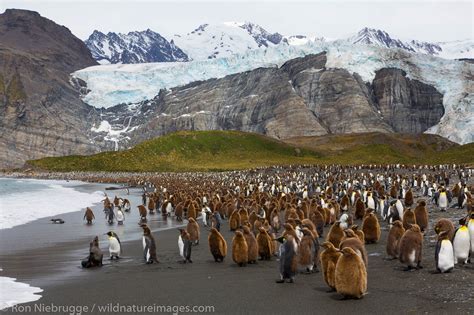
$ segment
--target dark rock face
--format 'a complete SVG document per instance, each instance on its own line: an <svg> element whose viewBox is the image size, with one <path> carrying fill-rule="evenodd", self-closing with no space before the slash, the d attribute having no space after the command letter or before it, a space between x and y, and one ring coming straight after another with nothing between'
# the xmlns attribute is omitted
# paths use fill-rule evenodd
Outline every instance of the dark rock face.
<svg viewBox="0 0 474 315"><path fill-rule="evenodd" d="M288 61L280 68L263 68L222 78L194 83L168 91L164 90L153 100L145 103L147 119L135 118L137 128L130 135L129 145L177 130L227 130L232 129L255 132L281 139L314 135L373 132L395 132L418 133L437 123L442 115L442 96L431 86L405 78L398 69L382 69L373 85L364 83L359 75L350 73L343 69L326 69L326 53L322 53ZM404 84L394 84L393 88L383 90L378 79L383 77L390 78L395 75ZM395 103L386 104L388 92L403 95L399 100L393 97ZM386 113L386 107L390 108L391 115Z"/></svg>
<svg viewBox="0 0 474 315"><path fill-rule="evenodd" d="M96 64L87 48L81 41L72 35L68 29L42 17L36 12L20 10L6 10L0 17L0 167L21 167L25 160L50 155L83 154L97 152L102 148L108 147L105 143L91 143L87 131L96 117L95 110L80 100L77 92L69 83L69 72Z"/></svg>
<svg viewBox="0 0 474 315"><path fill-rule="evenodd" d="M384 118L395 132L416 134L424 132L430 127L438 123L440 119L444 114L444 107L442 103L443 95L431 86L418 81L407 78L405 72L399 69L393 69L387 68L377 71L373 84L373 89L378 106Z"/></svg>
<svg viewBox="0 0 474 315"><path fill-rule="evenodd" d="M169 42L159 34L148 29L148 30L140 32L131 32L127 34L119 34L111 32L104 34L96 30L89 36L85 43L90 50L94 58L99 61L106 60L111 63L121 63L128 64L135 63L158 62L190 61L188 56L178 47L174 44L173 39Z"/></svg>

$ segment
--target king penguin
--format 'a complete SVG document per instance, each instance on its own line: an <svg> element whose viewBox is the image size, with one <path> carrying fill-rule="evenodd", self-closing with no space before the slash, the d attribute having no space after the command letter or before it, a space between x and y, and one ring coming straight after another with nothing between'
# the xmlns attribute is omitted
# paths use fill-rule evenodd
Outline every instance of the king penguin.
<svg viewBox="0 0 474 315"><path fill-rule="evenodd" d="M286 282L293 283L296 272L296 253L297 245L295 239L291 234L286 236L282 236L275 240L281 243L280 248L280 279L275 282L282 283Z"/></svg>
<svg viewBox="0 0 474 315"><path fill-rule="evenodd" d="M191 256L192 244L189 233L184 229L180 229L179 228L180 234L178 238L178 244L180 256L183 258L183 263L188 263L186 262L192 263Z"/></svg>
<svg viewBox="0 0 474 315"><path fill-rule="evenodd" d="M154 262L158 263L159 262L156 256L156 243L154 238L149 227L145 224L140 225L143 229L143 240L144 258L147 264L151 264Z"/></svg>
<svg viewBox="0 0 474 315"><path fill-rule="evenodd" d="M464 219L459 220L460 226L455 232L453 240L454 254L455 265L459 262L463 264L467 263L469 257L470 249L470 237L468 228L466 222L466 218L462 218Z"/></svg>
<svg viewBox="0 0 474 315"><path fill-rule="evenodd" d="M122 251L122 248L120 240L118 236L115 232L111 231L107 232L106 235L108 235L109 247L109 251L110 259L113 260L114 258L119 259Z"/></svg>
<svg viewBox="0 0 474 315"><path fill-rule="evenodd" d="M444 273L449 272L454 268L454 257L453 246L451 240L449 239L449 235L448 231L443 231L438 235L438 239L435 252L435 256L436 268L440 273Z"/></svg>

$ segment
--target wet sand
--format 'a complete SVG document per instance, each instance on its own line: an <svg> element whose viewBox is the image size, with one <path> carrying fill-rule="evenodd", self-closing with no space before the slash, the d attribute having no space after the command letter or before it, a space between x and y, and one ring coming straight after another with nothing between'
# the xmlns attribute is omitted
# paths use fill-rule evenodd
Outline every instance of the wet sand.
<svg viewBox="0 0 474 315"><path fill-rule="evenodd" d="M102 234L108 231L100 206L94 208L97 220L93 226L87 226L82 222L82 212L72 213L62 216L67 222L63 225L52 225L46 218L12 229L0 231L1 245L0 263L4 270L0 275L16 277L20 281L41 287L44 291L40 300L13 308L5 310L6 314L16 313L20 310L31 310L35 314L35 307L47 305L89 307L81 313L100 313L99 306L119 303L123 306L145 305L186 306L212 306L215 313L250 314L305 314L347 312L358 314L376 313L393 314L407 313L420 314L474 314L474 268L472 264L457 268L450 274L433 274L435 236L431 228L424 237L423 270L404 272L399 261L384 261L387 226L382 222L383 231L380 243L366 246L369 256L368 279L368 294L361 300L340 300L338 293L329 293L320 273L298 275L294 284L275 284L278 274L278 263L275 258L245 267L238 267L231 259L231 234L225 221L221 230L228 243L229 251L224 263L215 263L208 249L206 229L201 226L201 243L193 248L192 257L194 264L182 264L178 255L176 221L163 222L160 215L149 216L149 223L157 242L157 251L161 264L145 265L142 256L142 242L136 207L139 201L140 190L131 191L132 212L126 215L125 226L112 228L121 233L124 250L122 260L110 262L106 257L104 267L93 269L80 269L80 260L87 255L89 243L93 236ZM465 210L449 209L448 214L454 220L464 214ZM104 235L100 240L100 245L107 257L107 242ZM431 224L441 215L435 209L430 215ZM114 312L109 309L100 312L106 314ZM116 193L108 191L111 197ZM15 246L23 242L24 246Z"/></svg>

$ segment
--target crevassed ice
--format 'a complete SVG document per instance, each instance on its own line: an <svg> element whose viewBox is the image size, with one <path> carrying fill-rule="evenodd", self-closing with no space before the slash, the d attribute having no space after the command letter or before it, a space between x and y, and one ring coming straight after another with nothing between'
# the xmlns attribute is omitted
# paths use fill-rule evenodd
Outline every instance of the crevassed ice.
<svg viewBox="0 0 474 315"><path fill-rule="evenodd" d="M377 70L386 67L395 67L404 70L410 78L432 85L444 95L443 102L445 113L439 124L431 128L426 132L438 134L458 143L474 142L474 88L470 78L474 69L474 65L454 60L449 60L422 54L414 54L398 49L389 49L368 45L355 45L343 41L325 42L312 42L296 46L280 45L266 49L250 50L243 54L239 54L224 58L183 63L157 63L122 65L108 65L91 67L77 71L73 75L85 81L91 92L84 97L84 101L96 107L109 107L121 103L131 103L150 99L157 95L160 89L175 87L199 80L223 77L227 75L246 71L261 67L281 66L286 60L326 51L328 60L327 67L346 69L351 72L356 72L367 82L371 82Z"/></svg>

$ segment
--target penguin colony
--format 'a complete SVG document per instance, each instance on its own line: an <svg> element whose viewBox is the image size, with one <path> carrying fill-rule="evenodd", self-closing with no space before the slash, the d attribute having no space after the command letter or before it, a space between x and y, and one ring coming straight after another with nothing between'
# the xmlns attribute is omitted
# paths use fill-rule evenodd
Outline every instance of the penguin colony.
<svg viewBox="0 0 474 315"><path fill-rule="evenodd" d="M362 298L367 292L367 269L369 262L366 246L370 248L371 244L386 241L386 260L398 260L403 270L415 270L423 268L423 243L430 228L437 236L435 256L436 271L441 273L450 272L457 265L469 263L474 251L474 188L466 184L474 174L473 170L455 165L425 166L383 165L369 165L353 167L333 166L305 167L276 167L245 172L233 172L216 175L195 174L191 180L175 179L172 175L127 179L133 184L143 187L142 204L136 207L140 217L139 226L143 231L143 261L147 264L158 263L157 241L147 223L149 215L161 215L164 221L169 219L188 223L178 232L178 251L183 263L192 263L192 248L199 245L202 229L207 232L209 251L215 262L222 263L229 254L236 265L242 267L265 260L278 261L279 273L278 283L294 283L298 273L311 273L320 271L329 291L335 291L345 298ZM109 225L124 224L126 215L132 208L129 200L116 197L111 202L107 196L103 201L105 218ZM431 227L429 223L429 204L437 214L455 207L466 210L465 215L455 224L447 218L441 218ZM84 268L102 266L102 253L97 235L90 244L89 255L81 262ZM122 246L118 235L111 231L105 234L109 238L109 259L119 259L122 254ZM234 235L227 241L221 233L221 223L228 220L228 228ZM83 216L88 225L96 219L91 209L87 208ZM380 240L383 227L389 230L386 240ZM448 181L454 176L460 180L450 186ZM209 182L207 189L202 186L203 179Z"/></svg>

